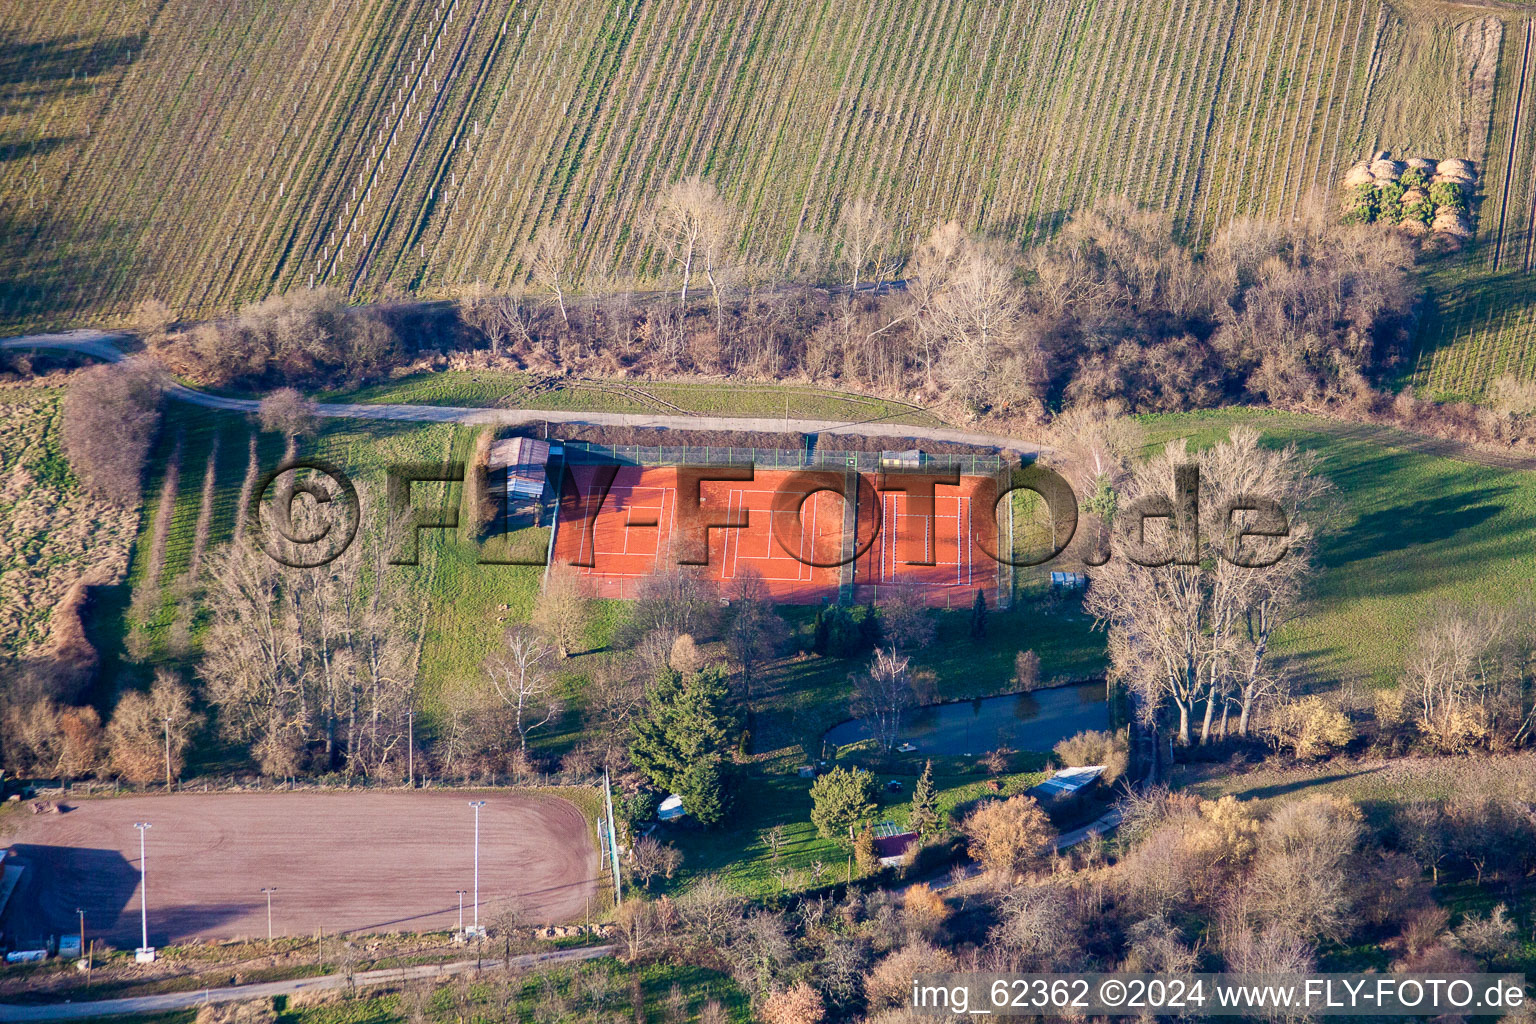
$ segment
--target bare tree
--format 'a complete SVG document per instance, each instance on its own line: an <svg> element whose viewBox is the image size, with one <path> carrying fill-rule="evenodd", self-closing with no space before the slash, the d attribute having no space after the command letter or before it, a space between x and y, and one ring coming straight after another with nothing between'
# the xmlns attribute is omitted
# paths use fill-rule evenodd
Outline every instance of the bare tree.
<svg viewBox="0 0 1536 1024"><path fill-rule="evenodd" d="M877 289L889 263L888 249L892 241L892 231L889 222L874 204L862 198L846 203L840 211L835 234L843 264L848 268L851 290L857 292L862 274L869 269L877 275Z"/></svg>
<svg viewBox="0 0 1536 1024"><path fill-rule="evenodd" d="M945 288L937 294L929 308L924 327L939 339L943 354L940 379L972 401L991 400L1006 389L1030 388L1039 375L1039 353L1034 349L1032 339L1019 331L1023 295L1014 281L1013 270L994 249L972 243L955 268Z"/></svg>
<svg viewBox="0 0 1536 1024"><path fill-rule="evenodd" d="M584 581L573 569L551 568L534 606L531 622L556 648L560 659L568 658L583 641L592 606Z"/></svg>
<svg viewBox="0 0 1536 1024"><path fill-rule="evenodd" d="M629 860L631 870L637 880L648 890L652 881L659 876L671 879L681 865L682 859L681 851L672 846L660 842L650 837L642 837L631 848Z"/></svg>
<svg viewBox="0 0 1536 1024"><path fill-rule="evenodd" d="M530 312L518 294L493 294L482 285L476 285L469 293L457 302L457 309L462 322L485 337L493 356L500 356L503 348L510 340L517 339L528 345L533 343L533 324Z"/></svg>
<svg viewBox="0 0 1536 1024"><path fill-rule="evenodd" d="M1536 710L1521 698L1524 659L1531 646L1531 621L1527 609L1477 607L1443 609L1421 626L1406 665L1404 685L1413 703L1420 730L1440 749L1456 753L1480 746L1515 746L1528 740L1536 727Z"/></svg>
<svg viewBox="0 0 1536 1024"><path fill-rule="evenodd" d="M269 394L261 400L258 415L262 430L281 432L285 437L301 436L313 432L316 425L316 414L315 403L293 388L281 388Z"/></svg>
<svg viewBox="0 0 1536 1024"><path fill-rule="evenodd" d="M527 259L534 280L553 295L560 310L563 322L568 326L570 322L563 294L573 286L574 263L562 224L545 224L538 228L528 250Z"/></svg>
<svg viewBox="0 0 1536 1024"><path fill-rule="evenodd" d="M415 657L421 621L399 590L401 579L388 565L394 539L390 527L360 531L358 542L326 567L292 570L238 541L209 559L207 602L212 621L199 668L225 737L250 744L264 772L286 776L300 769L301 753L311 740L323 740L327 769L342 757L350 770L366 774L383 771L392 757L404 755L408 712L415 686Z"/></svg>
<svg viewBox="0 0 1536 1024"><path fill-rule="evenodd" d="M890 594L880 606L880 622L882 635L893 649L899 651L919 650L931 644L936 636L936 623L930 610L915 588L889 587Z"/></svg>
<svg viewBox="0 0 1536 1024"><path fill-rule="evenodd" d="M522 752L526 755L528 734L545 725L561 712L560 704L554 697L554 681L544 664L551 652L551 646L535 633L525 628L515 628L507 632L503 649L489 659L486 666L487 675L498 697L512 710Z"/></svg>
<svg viewBox="0 0 1536 1024"><path fill-rule="evenodd" d="M168 784L182 773L191 730L201 719L192 710L189 690L167 669L158 669L150 692L129 691L120 698L107 727L106 740L112 768L117 774L131 782L142 784L164 777Z"/></svg>
<svg viewBox="0 0 1536 1024"><path fill-rule="evenodd" d="M894 749L899 739L902 716L917 703L909 672L910 658L890 649L876 650L870 669L856 677L852 710L854 715L868 722L879 745L888 752Z"/></svg>
<svg viewBox="0 0 1536 1024"><path fill-rule="evenodd" d="M720 302L716 268L722 265L729 247L733 218L731 211L713 184L694 174L668 187L657 201L652 218L652 230L658 243L682 276L679 304L685 306L692 277L701 263L715 291L717 308Z"/></svg>
<svg viewBox="0 0 1536 1024"><path fill-rule="evenodd" d="M766 588L759 572L749 567L738 572L734 585L733 601L735 612L727 632L727 640L732 659L739 669L742 692L749 709L753 701L755 676L761 663L777 653L788 638L788 626L773 610L766 597Z"/></svg>
<svg viewBox="0 0 1536 1024"><path fill-rule="evenodd" d="M1310 555L1327 483L1315 474L1315 461L1291 446L1278 450L1264 448L1251 428L1236 428L1227 440L1195 457L1181 440L1174 442L1135 469L1126 486L1131 499L1174 500L1179 466L1198 465L1201 479L1200 522L1183 525L1220 545L1221 553L1196 564L1141 565L1123 554L1097 569L1084 606L1109 627L1109 646L1115 673L1143 696L1143 713L1154 717L1166 703L1175 707L1180 742L1192 743L1192 717L1204 707L1201 742L1211 739L1217 709L1225 723L1228 700L1235 700L1240 711L1240 729L1248 729L1254 703L1269 685L1264 660L1272 631L1289 618L1311 566ZM1247 496L1275 500L1286 515L1289 533L1280 539L1247 533L1246 513L1231 511ZM1129 552L1142 544L1133 521L1120 533Z"/></svg>

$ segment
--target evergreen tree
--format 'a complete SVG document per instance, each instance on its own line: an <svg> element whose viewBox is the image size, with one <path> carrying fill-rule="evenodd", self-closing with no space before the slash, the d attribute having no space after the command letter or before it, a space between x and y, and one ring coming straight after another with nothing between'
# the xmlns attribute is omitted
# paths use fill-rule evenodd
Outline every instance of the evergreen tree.
<svg viewBox="0 0 1536 1024"><path fill-rule="evenodd" d="M726 784L724 761L716 754L698 758L684 772L675 790L682 799L684 808L703 826L709 827L725 820L733 807L732 795Z"/></svg>
<svg viewBox="0 0 1536 1024"><path fill-rule="evenodd" d="M915 785L911 802L910 822L913 830L921 837L925 838L937 832L939 821L936 796L933 781L932 764L931 759L926 762L924 771Z"/></svg>
<svg viewBox="0 0 1536 1024"><path fill-rule="evenodd" d="M669 668L662 671L647 694L646 708L633 724L630 751L631 762L655 785L682 798L684 809L705 827L720 823L730 812L731 802L728 773L728 741L734 725L727 709L728 689L724 666L714 666L686 677Z"/></svg>
<svg viewBox="0 0 1536 1024"><path fill-rule="evenodd" d="M684 693L683 676L674 670L665 667L647 691L644 711L631 724L630 758L638 770L660 788L674 793L673 780L679 777L686 766L682 751L674 741L674 721Z"/></svg>
<svg viewBox="0 0 1536 1024"><path fill-rule="evenodd" d="M984 591L977 589L971 616L970 632L972 639L984 639L987 634L987 625L988 609Z"/></svg>
<svg viewBox="0 0 1536 1024"><path fill-rule="evenodd" d="M859 656L868 650L870 645L863 623L846 608L841 606L827 607L821 617L821 621L825 628L825 641L821 652L836 658L849 658Z"/></svg>
<svg viewBox="0 0 1536 1024"><path fill-rule="evenodd" d="M853 828L868 819L875 812L873 776L868 770L836 768L816 779L811 788L813 804L811 818L821 836L846 844L851 843Z"/></svg>
<svg viewBox="0 0 1536 1024"><path fill-rule="evenodd" d="M829 631L825 609L819 607L816 612L814 623L814 634L812 648L817 655L826 655L828 646Z"/></svg>
<svg viewBox="0 0 1536 1024"><path fill-rule="evenodd" d="M877 615L874 603L870 602L864 609L864 616L860 623L860 636L863 647L872 648L878 645L882 635L881 623Z"/></svg>

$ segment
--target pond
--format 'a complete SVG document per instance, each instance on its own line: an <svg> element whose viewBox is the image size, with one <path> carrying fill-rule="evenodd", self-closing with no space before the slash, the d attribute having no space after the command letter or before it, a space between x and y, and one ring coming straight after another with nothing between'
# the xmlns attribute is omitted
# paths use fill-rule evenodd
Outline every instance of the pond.
<svg viewBox="0 0 1536 1024"><path fill-rule="evenodd" d="M901 741L915 746L918 754L953 755L977 755L1004 745L1015 750L1046 752L1061 740L1083 731L1109 729L1109 715L1104 681L1097 681L1001 696L925 706L909 712L902 721ZM824 742L834 747L869 739L874 735L864 720L854 719L842 723L825 733Z"/></svg>

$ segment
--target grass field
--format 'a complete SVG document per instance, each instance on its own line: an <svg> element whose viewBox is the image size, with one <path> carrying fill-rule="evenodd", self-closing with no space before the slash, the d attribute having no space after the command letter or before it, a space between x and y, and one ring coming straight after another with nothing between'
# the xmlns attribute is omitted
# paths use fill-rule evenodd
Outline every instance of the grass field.
<svg viewBox="0 0 1536 1024"><path fill-rule="evenodd" d="M214 460L216 485L211 510L210 549L230 539L254 425L247 417L174 403L152 458L145 491L148 504L128 580L134 588L144 588L155 560L152 555L165 473L176 464L179 478L156 583L163 594L158 613L142 631L149 654L144 665L124 666L130 679L144 674L149 664L173 659L166 646L176 611L173 584L188 571L202 507L201 485L210 459ZM526 620L543 574L540 567L477 564L482 552L465 530L422 532L421 565L396 569L411 576L419 603L404 614L423 616L424 636L421 659L421 690L425 711L433 712L443 688L481 675L481 662L499 636L495 623ZM476 430L467 427L338 420L325 420L317 436L304 440L300 454L332 461L352 476L367 499L382 500L385 468L392 464L467 460ZM412 500L422 508L437 500L456 508L461 500L461 485L416 484ZM261 466L270 468L281 460L284 445L276 434L256 434ZM517 551L546 549L547 530L532 528L511 539Z"/></svg>
<svg viewBox="0 0 1536 1024"><path fill-rule="evenodd" d="M420 373L361 388L316 394L316 399L325 402L398 403L443 406L486 406L573 411L621 412L808 419L937 426L944 423L920 407L900 402L821 388L667 381L554 380L516 372L447 370Z"/></svg>
<svg viewBox="0 0 1536 1024"><path fill-rule="evenodd" d="M1146 418L1151 440L1187 435L1193 444L1211 444L1236 422L1252 422L1271 443L1295 442L1322 455L1321 469L1338 490L1337 518L1323 534L1307 614L1284 630L1277 647L1306 678L1385 685L1397 680L1417 623L1436 609L1460 602L1513 602L1529 595L1529 582L1536 569L1536 475L1495 469L1337 436L1309 417L1236 410Z"/></svg>
<svg viewBox="0 0 1536 1024"><path fill-rule="evenodd" d="M1186 435L1196 443L1211 443L1235 422L1254 422L1276 443L1292 440L1323 454L1323 470L1340 489L1339 517L1324 537L1309 613L1286 631L1279 648L1309 677L1383 685L1395 680L1417 621L1434 608L1451 601L1512 599L1526 592L1536 556L1536 481L1529 476L1337 437L1321 423L1298 415L1227 412L1150 417L1146 423L1154 440ZM476 545L447 531L425 532L422 565L398 570L415 575L426 621L420 684L429 714L444 688L478 678L501 623L526 618L539 584L538 568L478 565ZM190 562L201 505L201 483L216 437L218 452L210 544L226 540L232 527L251 426L245 418L176 404L154 460L130 580L142 585L149 564L164 470L180 439L180 479L158 580L165 595L161 613L146 631L152 661L168 657L164 645L175 612L170 586ZM1091 676L1102 668L1102 639L1072 607L1041 604L1024 593L1011 612L994 614L990 636L979 644L967 638L966 610L940 614L940 641L918 654L914 665L934 673L937 697L955 699L1005 692L1017 650L1036 649L1046 678ZM799 747L798 758L813 756L820 733L840 719L847 705L850 665L836 659L811 657L778 661L767 675L760 750ZM452 426L331 420L303 450L332 460L376 487L385 463L465 457L474 431ZM590 649L603 648L622 606L603 602L587 636ZM579 703L589 673L578 658L566 667L568 697ZM282 455L276 435L261 435L258 446L266 466ZM552 754L574 742L576 734L565 730L546 737ZM797 629L808 636L810 614L786 610ZM145 666L132 666L131 679L143 674Z"/></svg>
<svg viewBox="0 0 1536 1024"><path fill-rule="evenodd" d="M151 294L196 318L274 291L323 281L359 299L404 293L440 295L477 280L500 286L521 275L517 254L541 223L562 223L592 280L659 269L643 228L651 201L667 183L695 170L713 179L742 216L741 254L771 267L786 265L803 240L828 233L844 200L863 195L888 210L908 234L946 217L1020 238L1038 238L1095 197L1118 192L1171 212L1182 234L1198 240L1239 213L1286 214L1307 190L1331 185L1341 167L1378 148L1488 157L1487 190L1527 165L1501 158L1498 135L1520 142L1507 94L1523 19L1504 9L1344 0L1246 4L1233 0L1018 0L1002 5L809 3L457 0L203 4L182 0L121 11L83 0L41 6L5 0L0 18L0 324L9 328L115 317ZM1495 109L1467 88L1455 29L1486 14L1504 23Z"/></svg>
<svg viewBox="0 0 1536 1024"><path fill-rule="evenodd" d="M76 579L92 569L104 580L123 573L128 563L128 551L138 526L138 510L118 510L85 495L70 471L60 448L62 389L56 387L0 386L0 657L34 655L47 642L52 612Z"/></svg>
<svg viewBox="0 0 1536 1024"><path fill-rule="evenodd" d="M848 846L820 837L811 821L810 781L793 774L753 774L744 775L737 797L737 813L722 831L711 833L683 830L670 831L665 837L684 852L683 870L672 884L683 888L705 873L715 874L741 894L759 897L835 883L847 878ZM944 775L936 768L935 779L940 814L951 814L991 792L984 774ZM902 792L892 793L879 789L877 820L908 823L911 794L917 775L901 773L877 773L879 784L892 780L903 782ZM1046 778L1047 772L1008 773L997 778L1006 794L1018 793ZM769 841L770 829L781 828L782 843L776 855Z"/></svg>

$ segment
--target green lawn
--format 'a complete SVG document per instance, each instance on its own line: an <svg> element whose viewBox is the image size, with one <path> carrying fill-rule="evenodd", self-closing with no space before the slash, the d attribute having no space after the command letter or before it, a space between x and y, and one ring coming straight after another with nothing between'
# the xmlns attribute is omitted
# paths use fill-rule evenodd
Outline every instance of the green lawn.
<svg viewBox="0 0 1536 1024"><path fill-rule="evenodd" d="M734 816L726 827L710 833L686 828L665 829L660 837L676 845L684 854L682 872L669 884L681 889L704 874L716 874L743 896L762 897L793 890L835 883L847 877L849 847L819 836L810 820L812 780L792 773L765 773L753 769L741 773ZM909 819L911 791L918 777L914 774L877 772L879 820L905 824ZM972 802L993 792L983 775L936 775L941 814L962 813ZM1006 773L999 778L1006 795L1017 794L1047 777L1042 771ZM776 860L769 843L769 831L776 826L782 827L783 843ZM903 783L900 793L887 792L883 785L892 779ZM663 889L661 883L652 883L656 891Z"/></svg>
<svg viewBox="0 0 1536 1024"><path fill-rule="evenodd" d="M605 381L543 378L523 373L485 370L469 371L452 370L420 373L365 387L315 393L316 400L332 402L421 404L435 406L522 408L585 412L690 413L715 416L792 418L938 426L943 422L917 405L820 388L712 382Z"/></svg>
<svg viewBox="0 0 1536 1024"><path fill-rule="evenodd" d="M1073 601L1054 608L1030 595L1018 601L1010 611L990 613L987 637L977 640L969 636L970 609L936 612L938 625L935 643L911 653L913 674L928 678L935 703L1014 692L1014 660L1019 651L1032 650L1040 657L1042 681L1064 681L1102 675L1105 667L1102 635L1092 631L1092 622ZM781 754L802 763L820 755L820 737L827 729L850 717L851 674L864 668L864 660L807 655L784 658L767 667L762 678L764 697L758 707L758 731L754 745L759 754ZM798 643L808 649L814 629L814 608L794 607L779 610L792 625Z"/></svg>
<svg viewBox="0 0 1536 1024"><path fill-rule="evenodd" d="M256 429L249 417L174 403L151 459L145 487L147 508L131 563L129 585L145 586L163 479L177 451L180 480L165 549L159 611L143 630L147 656L140 664L109 660L106 686L142 683L156 664L181 664L168 647L175 615L174 585L186 572L194 546L205 467L217 444L216 487L209 550L231 539L250 437ZM480 565L481 549L465 529L422 531L420 565L395 568L408 579L413 599L401 612L409 618L423 617L425 634L421 662L421 690L424 706L430 717L444 688L478 675L483 658L499 637L503 625L527 619L542 576L542 566ZM386 467L394 464L463 461L469 456L476 428L437 424L398 424L369 421L325 420L316 436L302 440L300 455L334 462L355 481L366 502L382 502ZM127 635L126 595L110 595L105 618L96 624L97 635L107 642ZM439 501L449 508L460 505L461 485L415 484L412 501L420 508ZM530 529L508 538L517 555L542 559L547 543L548 529ZM262 467L278 464L284 444L276 434L256 433Z"/></svg>
<svg viewBox="0 0 1536 1024"><path fill-rule="evenodd" d="M1197 447L1213 443L1237 422L1253 423L1273 445L1294 442L1321 455L1321 470L1338 487L1338 516L1323 532L1306 614L1284 631L1276 648L1307 679L1383 686L1397 681L1418 623L1439 608L1460 603L1511 603L1528 597L1536 565L1536 474L1496 469L1336 436L1312 417L1247 410L1146 417L1150 441L1186 436Z"/></svg>

